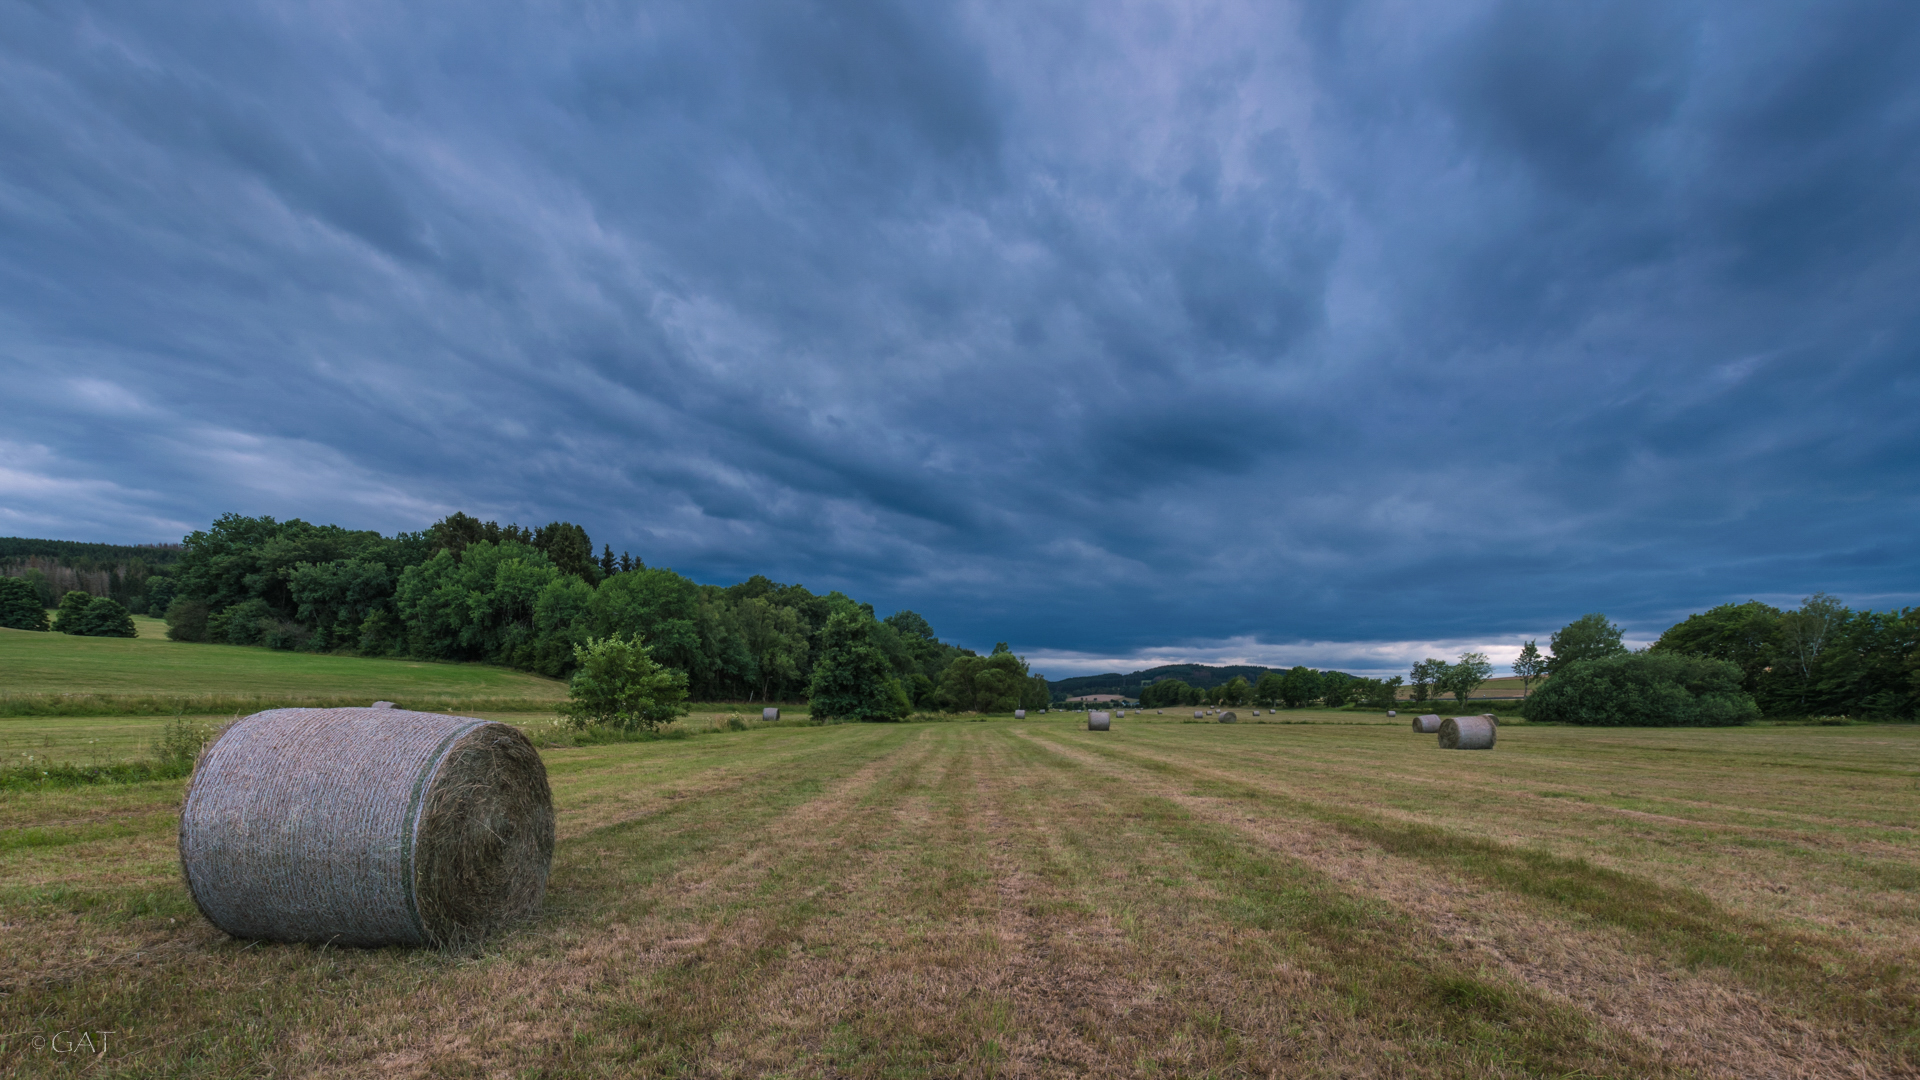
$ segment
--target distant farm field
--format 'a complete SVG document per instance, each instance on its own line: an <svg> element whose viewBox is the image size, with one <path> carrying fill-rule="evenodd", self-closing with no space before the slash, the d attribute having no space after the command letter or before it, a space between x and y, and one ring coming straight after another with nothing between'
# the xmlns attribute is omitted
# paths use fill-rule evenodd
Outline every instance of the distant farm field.
<svg viewBox="0 0 1920 1080"><path fill-rule="evenodd" d="M170 642L164 636L164 624L152 619L137 619L139 638L87 638L0 628L0 715L227 713L275 704L364 703L383 698L422 708L546 709L566 697L564 682L491 666L309 654L248 647Z"/></svg>
<svg viewBox="0 0 1920 1080"><path fill-rule="evenodd" d="M175 844L179 781L0 795L0 1075L419 1076L1877 1076L1920 1070L1920 726L1634 731L1513 725L1490 753L1445 752L1396 723L1197 724L1133 715L1101 734L1057 713L1021 721L771 728L670 741L545 751L561 819L547 913L476 959L400 950L341 950L228 941L200 919L180 883ZM81 1030L114 1032L88 1060L55 1056L45 1038Z"/></svg>

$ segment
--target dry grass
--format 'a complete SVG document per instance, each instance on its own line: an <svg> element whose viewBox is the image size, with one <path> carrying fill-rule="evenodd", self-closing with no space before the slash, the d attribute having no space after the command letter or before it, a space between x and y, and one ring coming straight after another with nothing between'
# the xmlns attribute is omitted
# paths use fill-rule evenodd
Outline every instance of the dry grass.
<svg viewBox="0 0 1920 1080"><path fill-rule="evenodd" d="M172 847L179 783L17 794L0 798L1 1074L437 1076L1890 1076L1915 1074L1916 848L1920 848L1920 729L1880 727L1609 733L1516 725L1491 754L1447 754L1397 725L1152 723L1130 717L1109 734L1087 733L1070 716L990 723L759 729L692 739L547 751L561 835L546 915L478 957L232 943L202 924L183 895ZM32 1048L36 1034L113 1029L107 1052L82 1061Z"/></svg>

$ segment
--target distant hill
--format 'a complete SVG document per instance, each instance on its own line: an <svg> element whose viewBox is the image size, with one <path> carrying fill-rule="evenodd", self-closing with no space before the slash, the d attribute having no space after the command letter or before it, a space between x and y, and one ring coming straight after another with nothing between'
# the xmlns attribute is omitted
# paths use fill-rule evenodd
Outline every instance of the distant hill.
<svg viewBox="0 0 1920 1080"><path fill-rule="evenodd" d="M1251 665L1212 666L1195 664L1163 665L1127 674L1111 673L1048 681L1051 698L1056 701L1091 694L1113 693L1136 698L1145 684L1162 679L1178 678L1190 685L1205 689L1229 682L1236 676L1244 677L1249 683L1255 683L1266 672L1284 670Z"/></svg>

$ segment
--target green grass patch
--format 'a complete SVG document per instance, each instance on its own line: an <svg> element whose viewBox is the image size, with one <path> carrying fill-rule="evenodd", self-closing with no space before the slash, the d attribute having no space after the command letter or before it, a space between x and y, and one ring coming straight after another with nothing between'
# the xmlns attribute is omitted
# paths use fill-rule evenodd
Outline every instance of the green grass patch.
<svg viewBox="0 0 1920 1080"><path fill-rule="evenodd" d="M271 707L361 705L380 699L428 711L510 711L552 707L567 696L564 682L493 666L275 651L262 648L174 642L148 634L154 620L143 620L142 636L133 639L80 637L0 628L0 716L101 716L108 715L243 714Z"/></svg>

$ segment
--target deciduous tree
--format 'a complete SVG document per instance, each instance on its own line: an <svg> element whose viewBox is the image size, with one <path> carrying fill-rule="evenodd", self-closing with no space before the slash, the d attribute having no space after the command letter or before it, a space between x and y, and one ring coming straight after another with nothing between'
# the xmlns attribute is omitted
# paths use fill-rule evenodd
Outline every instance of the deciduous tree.
<svg viewBox="0 0 1920 1080"><path fill-rule="evenodd" d="M899 720L911 710L911 703L886 657L872 642L872 618L857 609L836 611L828 620L822 634L822 647L809 690L810 712L818 718L869 721Z"/></svg>
<svg viewBox="0 0 1920 1080"><path fill-rule="evenodd" d="M1453 693L1459 706L1464 707L1468 699L1491 676L1492 666L1486 654L1475 652L1461 653L1457 662L1446 666L1437 687L1444 692Z"/></svg>
<svg viewBox="0 0 1920 1080"><path fill-rule="evenodd" d="M1540 653L1534 640L1527 640L1512 667L1513 674L1523 679L1523 700L1529 695L1531 682L1540 678L1545 672L1545 662Z"/></svg>
<svg viewBox="0 0 1920 1080"><path fill-rule="evenodd" d="M1557 676L1574 664L1590 660L1625 654L1627 650L1622 642L1622 631L1601 613L1591 613L1581 617L1553 634L1550 642L1552 654L1546 661L1546 674Z"/></svg>
<svg viewBox="0 0 1920 1080"><path fill-rule="evenodd" d="M686 712L687 674L658 664L637 636L590 639L575 650L576 669L569 682L569 699L560 708L578 726L600 725L629 730L641 728L653 730Z"/></svg>

